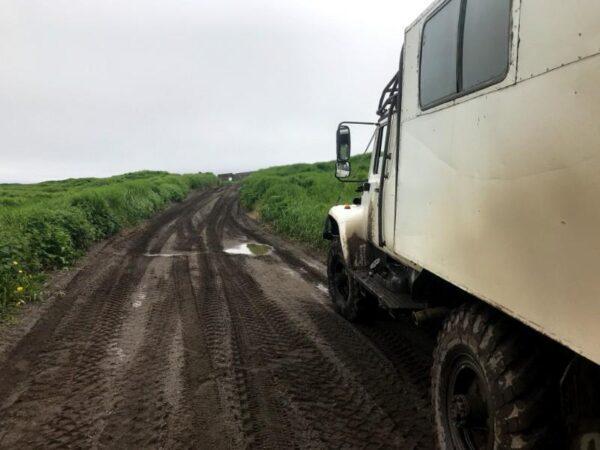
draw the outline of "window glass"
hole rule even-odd
[[[509,53],[511,4],[511,0],[467,0],[464,23],[462,80],[463,78],[463,90],[469,90],[481,84],[502,76],[507,70],[509,58]]]
[[[373,174],[377,174],[379,171],[379,167],[381,166],[382,158],[385,153],[383,150],[385,147],[387,139],[387,132],[388,126],[384,125],[378,131],[376,151],[374,162],[373,170]]]
[[[423,31],[420,78],[420,97],[422,105],[428,105],[458,92],[457,81],[457,60],[459,20],[461,5],[460,0],[451,0],[430,19],[426,23]]]

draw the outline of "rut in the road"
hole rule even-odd
[[[0,362],[0,447],[111,447],[130,448],[167,447],[238,448],[243,447],[288,448],[364,447],[431,448],[427,387],[428,355],[410,344],[413,331],[392,322],[355,327],[334,314],[321,287],[325,280],[319,264],[290,244],[259,229],[240,209],[235,185],[217,190],[196,193],[132,233],[114,238],[88,256],[65,290],[67,295],[53,303],[45,315]],[[226,254],[223,247],[250,241],[264,242],[274,247],[274,253],[257,258]]]

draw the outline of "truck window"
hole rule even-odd
[[[509,62],[511,14],[511,0],[451,0],[434,13],[425,23],[422,36],[420,63],[420,103],[423,110],[432,107],[500,81],[504,78],[508,71]]]
[[[377,174],[379,172],[379,168],[381,164],[382,155],[386,153],[381,151],[384,150],[387,139],[387,130],[389,126],[385,125],[380,127],[378,131],[377,138],[376,153],[374,159],[373,174]]]
[[[461,0],[452,0],[427,21],[424,27],[422,40],[420,80],[421,105],[429,105],[457,93],[458,86],[457,77],[458,27],[461,5]]]
[[[511,0],[472,0],[467,2],[464,21],[464,30],[462,60],[463,64],[462,71],[463,90],[467,91],[498,78],[503,77],[508,69],[509,60],[510,18]]]

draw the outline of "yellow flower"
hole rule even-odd
[[[19,269],[18,272],[20,274],[24,273],[23,272],[23,270]]]
[[[22,293],[24,291],[24,287],[20,286],[19,285],[16,289],[17,294],[18,293]]]
[[[18,262],[17,261],[13,261],[13,265],[16,265],[14,266],[18,265]]]

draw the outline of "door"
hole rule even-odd
[[[380,193],[381,173],[383,169],[383,157],[386,152],[385,148],[388,137],[387,138],[388,128],[387,123],[382,123],[377,127],[375,143],[368,179],[369,187],[369,191],[364,194],[368,194],[368,225],[367,236],[370,242],[379,247],[379,215]]]
[[[398,152],[394,150],[397,149],[397,125],[398,115],[394,114],[389,124],[389,135],[387,140],[382,143],[381,168],[382,172],[380,180],[379,193],[379,206],[381,209],[379,216],[381,227],[379,235],[380,242],[380,246],[391,251],[393,250],[395,227],[396,205],[397,177],[397,164]]]

